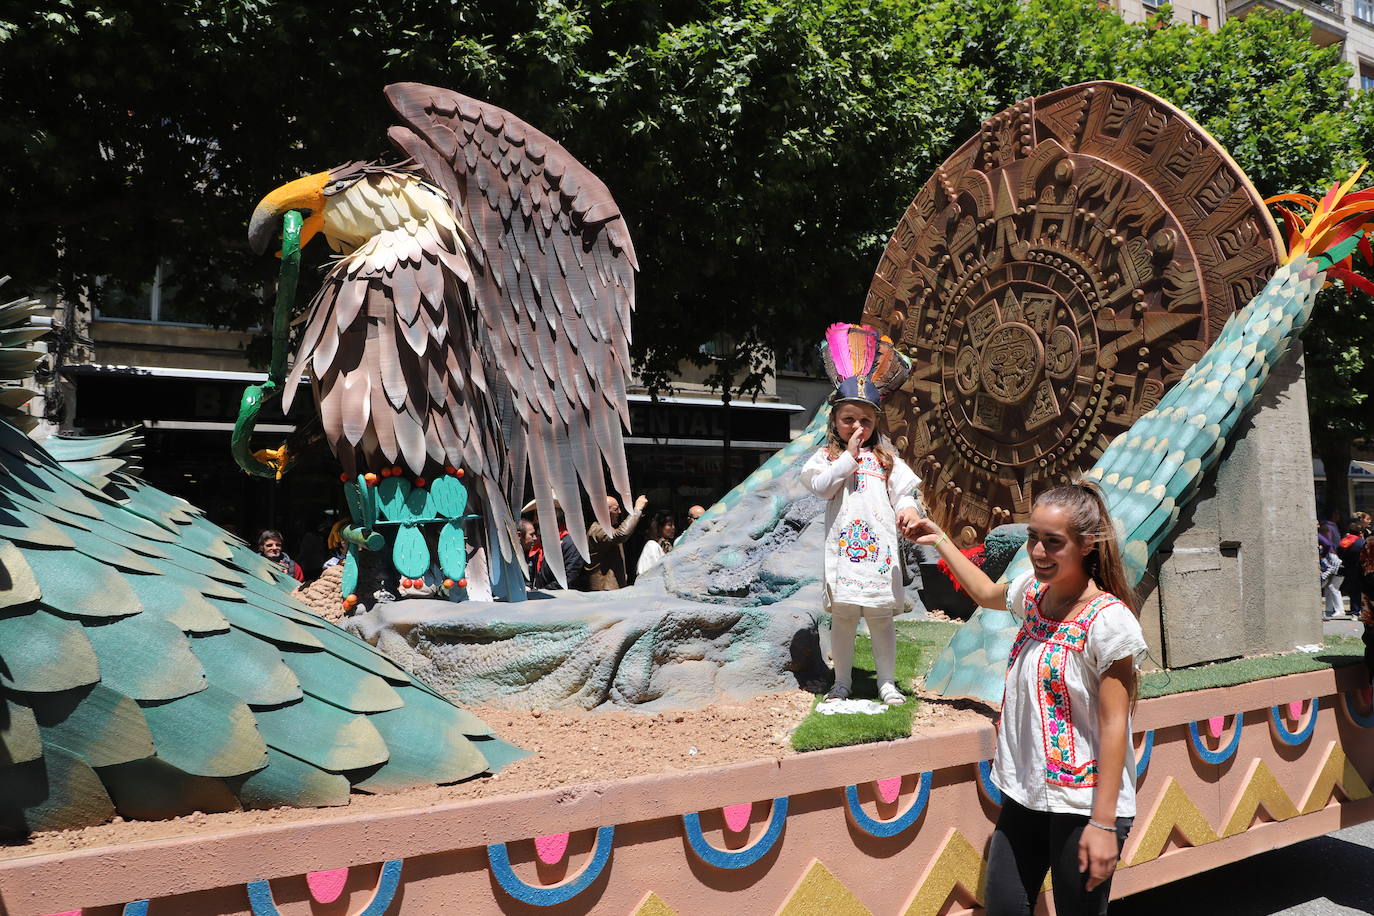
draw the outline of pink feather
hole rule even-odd
[[[855,374],[851,365],[848,339],[850,324],[846,323],[835,323],[828,327],[825,334],[825,339],[830,358],[837,374],[838,378],[850,377]]]

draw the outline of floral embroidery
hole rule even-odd
[[[860,519],[855,519],[840,534],[838,544],[841,555],[854,563],[858,563],[877,559],[879,548],[876,536],[869,524]]]
[[[860,456],[856,473],[856,491],[863,492],[867,489],[868,477],[875,477],[881,480],[886,478],[881,464],[873,454],[864,451]]]
[[[1043,617],[1038,610],[1044,590],[1043,583],[1037,582],[1026,592],[1024,605],[1025,619],[1009,654],[1008,675],[1022,651],[1033,641],[1041,644],[1036,662],[1038,703],[1040,708],[1047,782],[1070,787],[1094,787],[1097,783],[1098,767],[1095,758],[1079,764],[1076,751],[1071,704],[1065,674],[1070,652],[1081,653],[1085,650],[1090,628],[1103,608],[1117,599],[1106,593],[1099,595],[1073,620],[1059,621]]]

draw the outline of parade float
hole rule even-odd
[[[720,706],[825,687],[817,502],[799,486],[799,468],[823,436],[824,416],[706,514],[652,576],[611,595],[525,594],[512,530],[528,469],[543,530],[556,530],[554,499],[580,529],[582,489],[602,524],[607,486],[629,498],[620,440],[635,255],[611,193],[556,142],[507,112],[445,90],[402,83],[387,92],[403,124],[390,132],[406,163],[348,165],[296,181],[262,201],[250,230],[262,246],[282,218],[285,306],[297,245],[320,233],[340,254],[305,313],[297,360],[247,396],[234,456],[253,474],[289,473],[289,453],[250,447],[251,418],[265,399],[310,377],[352,515],[337,627],[315,616],[272,568],[185,503],[137,481],[119,440],[31,439],[0,418],[0,754],[0,821],[13,839],[0,855],[0,906],[9,914],[625,913],[948,913],[980,906],[986,846],[1002,799],[988,777],[1002,669],[1015,628],[1005,611],[980,609],[920,665],[924,708],[963,709],[964,716],[918,717],[909,737],[798,753],[781,750],[719,766],[678,764],[674,723]],[[1152,656],[1135,716],[1139,811],[1112,888],[1119,897],[1374,817],[1374,712],[1367,673],[1349,645],[1322,646],[1304,383],[1294,343],[1326,282],[1363,283],[1350,269],[1371,204],[1352,179],[1321,198],[1280,200],[1286,238],[1237,166],[1204,130],[1166,102],[1123,84],[1090,83],[1022,102],[991,118],[922,187],[888,243],[861,314],[912,358],[917,369],[885,412],[894,443],[922,477],[926,509],[969,548],[1026,517],[1035,492],[1082,474],[1099,481],[1119,522]],[[22,375],[28,305],[0,310],[0,370]],[[585,766],[522,784],[523,773],[566,755]],[[632,743],[642,769],[609,777],[616,745]],[[525,757],[541,716],[570,727]],[[572,724],[609,723],[593,747]]]

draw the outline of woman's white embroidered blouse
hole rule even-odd
[[[1059,621],[1040,616],[1039,605],[1048,589],[1029,572],[1017,578],[1008,589],[1008,610],[1024,622],[1010,650],[992,779],[1000,790],[1025,807],[1042,811],[1090,815],[1098,774],[1095,750],[1098,746],[1098,697],[1101,674],[1118,659],[1143,656],[1147,647],[1137,619],[1126,605],[1110,593],[1099,595],[1071,620]],[[1132,742],[1128,739],[1121,787],[1117,801],[1117,817],[1132,817],[1135,813],[1135,757]]]

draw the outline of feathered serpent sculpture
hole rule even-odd
[[[327,438],[350,483],[350,504],[367,516],[367,486],[384,484],[382,516],[389,503],[408,519],[391,543],[394,573],[382,569],[356,586],[365,606],[374,585],[404,595],[463,594],[462,507],[447,513],[430,511],[447,500],[431,490],[446,477],[467,476],[476,515],[483,516],[492,591],[518,601],[524,590],[513,508],[522,501],[528,466],[543,531],[556,531],[554,499],[566,510],[569,534],[585,556],[588,551],[580,490],[585,488],[597,519],[609,529],[605,467],[623,502],[630,492],[623,449],[635,254],[625,223],[606,187],[558,143],[506,111],[451,91],[414,83],[388,85],[384,93],[404,123],[389,129],[390,140],[411,159],[401,164],[350,163],[294,181],[266,196],[253,213],[249,233],[253,246],[264,251],[283,211],[308,210],[300,244],[321,233],[338,257],[308,309],[295,361],[283,393],[288,408],[302,372],[310,373]],[[443,527],[434,559],[417,533],[400,536],[428,523]],[[351,551],[346,587],[380,544]],[[552,550],[547,559],[561,581],[562,557]]]
[[[1206,474],[1214,467],[1237,424],[1253,405],[1268,376],[1306,326],[1318,293],[1333,280],[1373,293],[1374,285],[1351,270],[1355,251],[1374,263],[1374,252],[1365,236],[1374,226],[1374,189],[1351,192],[1364,168],[1334,186],[1320,201],[1297,193],[1271,198],[1289,231],[1288,251],[1264,289],[1229,319],[1212,345],[1153,408],[1115,438],[1085,476],[1099,484],[1122,535],[1126,568],[1134,585],[1144,576],[1150,558],[1170,534]],[[958,633],[937,660],[925,682],[927,687],[941,694],[1000,702],[1006,656],[1019,625],[1007,610],[982,608]],[[1024,548],[1006,569],[1002,580],[1009,581],[1030,568]]]

